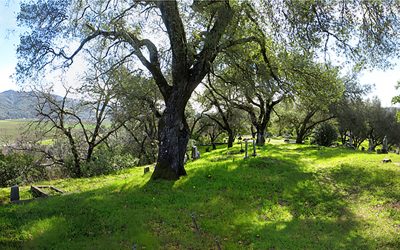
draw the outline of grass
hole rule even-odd
[[[18,119],[14,119],[16,120],[0,120],[0,141],[14,141],[18,139],[27,128],[28,125],[30,121],[28,120]]]
[[[0,249],[132,249],[134,245],[139,249],[217,249],[218,244],[223,249],[400,249],[400,213],[400,156],[394,154],[380,155],[344,149],[322,148],[303,145],[283,144],[273,142],[258,150],[259,156],[244,160],[237,144],[232,150],[221,148],[209,153],[202,153],[202,158],[186,165],[188,175],[175,182],[163,181],[149,181],[150,174],[143,175],[143,168],[134,168],[111,175],[84,179],[68,179],[40,183],[53,185],[68,192],[68,194],[19,205],[0,205]],[[389,156],[394,163],[383,164],[380,160]],[[23,198],[30,198],[25,186],[22,192]],[[0,195],[8,195],[9,189],[0,189]]]

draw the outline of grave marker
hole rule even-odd
[[[256,152],[256,142],[257,141],[253,140],[253,152],[252,156],[256,156],[257,155]]]
[[[197,148],[197,146],[192,146],[192,159],[194,160],[200,158],[200,153]]]
[[[11,187],[10,197],[10,201],[12,202],[19,201],[20,199],[19,190],[19,186],[17,185],[15,185]]]
[[[382,144],[382,148],[381,152],[385,154],[389,153],[388,152],[388,143],[387,138],[388,137],[384,136]]]

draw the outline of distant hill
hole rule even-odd
[[[8,90],[0,93],[0,120],[11,119],[28,119],[35,118],[35,114],[36,98],[32,96],[30,92],[21,92],[12,90]]]
[[[32,119],[36,118],[36,113],[35,109],[37,102],[37,98],[33,94],[33,92],[28,92],[9,90],[0,93],[0,120],[15,119]],[[91,120],[89,110],[82,110],[78,113],[82,120]],[[66,107],[78,105],[80,101],[76,99],[71,98],[67,98],[66,104],[68,106]],[[63,98],[55,94],[54,97],[57,101],[61,101]]]

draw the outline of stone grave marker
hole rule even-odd
[[[197,146],[192,146],[192,159],[194,160],[200,158],[200,153],[197,148]]]
[[[245,154],[244,159],[247,159],[248,157],[248,139],[243,140],[245,141]]]
[[[19,186],[17,185],[15,185],[11,187],[10,197],[10,201],[12,202],[19,201],[20,199],[19,190]]]
[[[382,144],[382,148],[381,153],[386,154],[388,153],[388,143],[387,138],[388,137],[384,136]]]

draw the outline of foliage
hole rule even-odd
[[[82,167],[83,176],[87,177],[108,174],[124,169],[134,167],[138,165],[139,159],[134,157],[130,154],[126,153],[124,154],[109,150],[108,148],[104,146],[97,148],[93,155],[93,159],[88,162],[83,162]]]
[[[202,158],[187,164],[188,175],[175,182],[165,181],[150,181],[150,174],[143,175],[143,168],[137,168],[99,177],[60,180],[40,183],[55,185],[69,194],[36,201],[23,205],[0,205],[0,245],[6,249],[39,249],[51,247],[57,249],[130,249],[134,246],[138,249],[218,249],[216,239],[222,249],[398,249],[400,242],[398,237],[400,176],[396,163],[400,162],[400,156],[393,154],[388,155],[394,163],[381,164],[382,156],[365,152],[335,148],[325,148],[305,145],[283,144],[273,139],[268,145],[257,150],[257,157],[244,160],[242,154],[233,154],[241,149],[236,144],[232,149],[220,148],[209,153],[202,153]],[[22,187],[22,199],[29,197],[26,187]],[[8,196],[9,189],[0,189],[0,196]],[[194,226],[192,215],[198,225],[199,231]]]
[[[228,147],[232,147],[235,138],[238,133],[244,128],[244,124],[246,124],[244,116],[242,112],[234,107],[231,102],[232,94],[231,89],[227,88],[224,88],[219,91],[216,90],[217,86],[211,82],[212,77],[208,74],[208,84],[205,84],[206,89],[197,99],[205,110],[201,113],[208,118],[208,120],[214,123],[227,133],[228,137]],[[223,96],[219,93],[224,92]]]
[[[15,185],[25,184],[47,179],[47,173],[45,167],[41,165],[37,161],[37,160],[33,154],[25,153],[12,153],[5,155],[0,154],[0,187],[5,187]]]
[[[368,137],[370,145],[369,146],[369,150],[375,150],[376,145],[382,144],[383,139],[386,135],[390,144],[400,144],[400,135],[399,133],[400,129],[400,125],[397,121],[395,109],[387,108],[382,107],[380,101],[376,98],[375,98],[367,102],[366,101],[367,113],[368,111],[366,121],[368,125]]]
[[[156,161],[158,148],[157,142],[158,136],[158,124],[163,108],[161,104],[162,97],[158,91],[154,80],[130,72],[126,69],[120,69],[117,74],[117,83],[114,87],[116,94],[116,98],[122,107],[112,115],[115,122],[123,122],[123,130],[120,131],[119,136],[120,142],[123,146],[125,152],[135,155],[138,158],[141,165],[153,163]]]
[[[328,147],[329,146],[336,142],[338,135],[336,129],[337,128],[330,123],[323,123],[316,127],[316,128],[314,132],[314,140],[317,145],[324,146]]]

